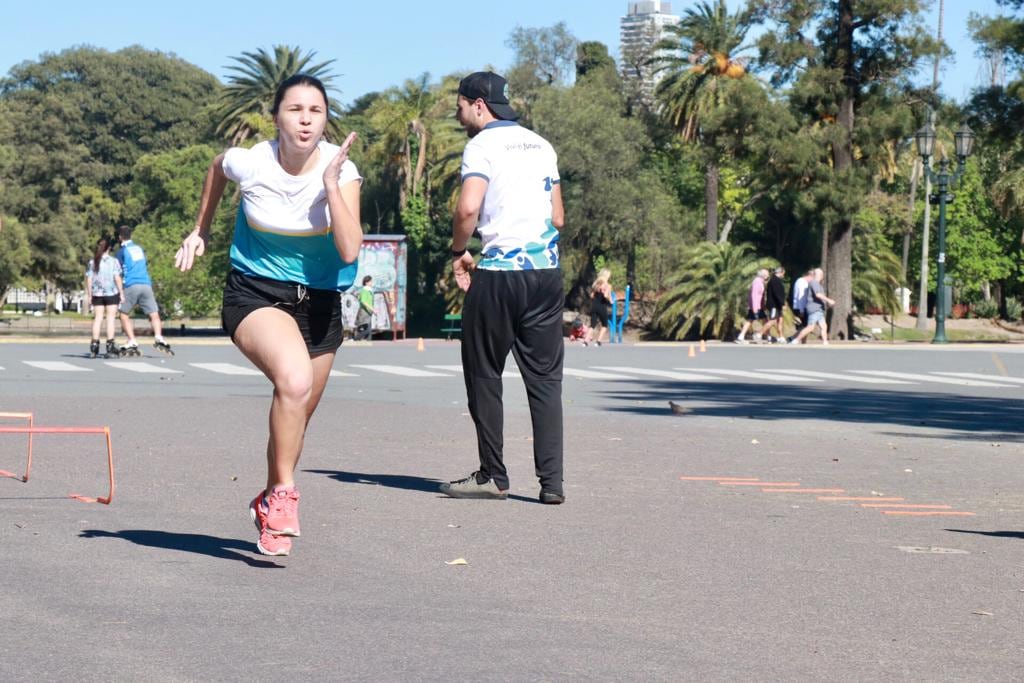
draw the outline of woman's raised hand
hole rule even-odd
[[[352,132],[346,138],[340,147],[338,154],[333,158],[324,171],[323,178],[325,186],[332,183],[336,186],[339,180],[342,165],[348,158],[348,153],[358,133]]]

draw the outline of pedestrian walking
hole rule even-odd
[[[96,244],[93,257],[88,263],[86,271],[86,291],[90,293],[94,316],[89,354],[94,358],[99,355],[100,347],[99,337],[103,321],[106,320],[106,342],[105,357],[117,356],[117,348],[114,340],[115,330],[114,321],[118,305],[123,300],[124,291],[121,267],[118,261],[110,254],[112,240],[107,237],[101,237]]]
[[[805,307],[806,295],[809,281],[813,278],[814,269],[810,269],[794,281],[792,288],[792,292],[791,307],[794,313],[794,317],[795,331],[792,337],[787,338],[787,342],[792,341],[807,324],[807,319]]]
[[[154,337],[154,348],[168,355],[174,355],[171,347],[162,336],[162,323],[149,274],[144,250],[131,239],[134,228],[123,224],[117,229],[121,247],[116,256],[122,267],[124,275],[125,294],[119,310],[122,328],[128,339],[127,343],[120,351],[121,355],[140,355],[132,321],[130,316],[136,307],[140,308],[150,321]]]
[[[765,292],[766,284],[769,274],[767,269],[762,268],[758,270],[750,286],[748,301],[748,309],[743,326],[734,342],[740,344],[748,343],[745,338],[746,333],[752,326],[755,321],[763,321],[767,318],[764,310]],[[762,333],[753,333],[751,338],[755,341],[761,341]]]
[[[604,267],[599,272],[590,289],[591,298],[590,319],[590,332],[584,344],[594,342],[600,347],[609,328],[613,304],[611,300],[612,288],[610,284],[611,271]],[[597,329],[596,340],[594,333]]]
[[[322,396],[343,333],[340,293],[353,285],[362,238],[359,209],[361,176],[347,155],[356,134],[352,133],[339,148],[323,139],[329,113],[326,89],[317,78],[300,74],[286,79],[277,90],[271,111],[278,136],[249,148],[232,148],[216,157],[206,175],[196,227],[184,240],[174,263],[185,272],[206,249],[215,212],[228,180],[238,183],[241,197],[230,255],[231,269],[224,292],[221,322],[238,348],[273,384],[267,451],[268,472],[266,486],[251,502],[248,509],[259,534],[257,549],[267,555],[287,555],[300,531],[298,515],[299,495],[293,475],[302,450],[307,425]]]
[[[556,152],[544,138],[517,124],[518,115],[509,105],[506,79],[491,72],[476,72],[464,78],[458,87],[456,118],[470,138],[462,156],[462,184],[454,220],[452,246],[453,270],[459,287],[467,291],[463,313],[462,357],[469,409],[477,431],[479,469],[462,479],[441,485],[440,491],[454,498],[506,499],[510,481],[503,460],[502,374],[510,349],[515,358],[526,387],[533,427],[533,448],[542,504],[564,503],[563,471],[562,373],[564,350],[562,334],[563,287],[559,265],[558,232],[564,220]],[[476,265],[466,246],[475,229],[482,241],[480,262]]]
[[[814,268],[808,283],[804,303],[804,307],[807,317],[807,324],[794,339],[788,343],[793,344],[798,344],[814,330],[816,325],[819,329],[823,345],[829,345],[827,324],[825,313],[825,307],[834,305],[835,301],[825,295],[822,283],[824,279],[824,271],[820,268]]]
[[[362,286],[358,295],[358,302],[359,308],[356,315],[356,328],[353,338],[358,341],[369,339],[372,335],[372,318],[374,310],[374,298],[372,284],[372,276],[366,274],[362,281]]]
[[[775,268],[767,283],[765,298],[765,308],[767,321],[762,329],[762,333],[769,342],[776,343],[785,341],[783,330],[783,313],[785,305],[786,291],[784,279],[785,269],[780,266]],[[769,333],[773,328],[777,336],[773,336]]]

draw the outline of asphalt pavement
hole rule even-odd
[[[285,676],[306,680],[1019,680],[1024,648],[1021,626],[1024,603],[1024,347],[1003,345],[778,347],[709,345],[705,353],[685,345],[569,347],[566,358],[566,505],[538,505],[526,398],[510,358],[506,383],[505,445],[514,494],[506,501],[459,501],[439,496],[436,485],[475,469],[475,435],[466,409],[457,342],[346,344],[308,434],[297,480],[302,492],[302,535],[289,558],[260,557],[246,506],[262,485],[269,386],[229,344],[176,344],[173,359],[150,350],[140,359],[88,359],[81,343],[0,342],[0,411],[33,413],[36,425],[110,427],[117,486],[111,506],[69,500],[67,493],[106,494],[104,439],[96,434],[36,434],[31,480],[0,479],[0,680],[228,681]],[[25,434],[0,434],[0,468],[19,475],[25,466]]]

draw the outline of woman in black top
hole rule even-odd
[[[767,284],[766,291],[765,309],[767,314],[767,321],[762,330],[763,337],[770,342],[779,342],[784,340],[783,327],[783,310],[786,300],[786,289],[783,277],[786,271],[781,266],[775,268]],[[777,336],[772,336],[768,333],[775,326]]]
[[[612,309],[610,278],[610,270],[606,268],[600,271],[591,287],[591,293],[590,334],[584,344],[594,340],[594,330],[599,328],[596,339],[596,344],[600,346],[607,332]]]

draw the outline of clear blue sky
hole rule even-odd
[[[577,39],[603,41],[617,57],[619,18],[626,12],[627,0],[519,0],[491,3],[452,2],[448,0],[370,0],[327,3],[311,0],[304,2],[232,2],[183,0],[155,3],[146,2],[55,0],[43,3],[7,2],[3,11],[4,34],[0,44],[0,74],[24,60],[37,60],[43,52],[57,52],[72,46],[85,44],[115,50],[134,44],[173,53],[223,79],[230,56],[280,43],[315,50],[319,59],[334,59],[342,101],[348,102],[365,93],[398,84],[425,71],[436,77],[452,72],[468,72],[490,64],[499,70],[507,67],[513,58],[504,41],[516,26],[539,27],[565,21]],[[944,66],[942,92],[961,101],[979,81],[979,64],[965,27],[970,11],[997,15],[996,0],[946,0],[945,38],[955,52],[954,60]],[[694,2],[675,0],[673,10],[678,14]],[[474,4],[483,10],[473,15],[467,9]],[[921,79],[930,81],[930,67]],[[934,7],[929,25],[936,24]],[[738,6],[741,0],[730,0],[730,6]]]

